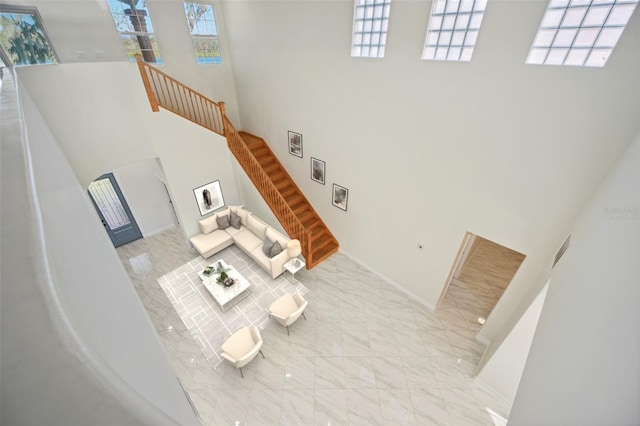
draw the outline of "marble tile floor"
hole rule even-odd
[[[339,252],[311,271],[303,270],[294,276],[310,290],[306,296],[310,303],[306,313],[307,320],[299,320],[292,326],[290,337],[279,324],[267,322],[262,330],[265,359],[258,357],[243,369],[245,379],[228,362],[212,368],[158,284],[158,278],[193,259],[195,252],[190,249],[178,227],[131,243],[116,249],[166,349],[167,356],[206,425],[504,425],[511,407],[481,386],[471,375],[484,349],[474,338],[478,328],[477,315],[463,304],[457,304],[453,295],[447,298],[435,312],[414,301],[373,273]]]

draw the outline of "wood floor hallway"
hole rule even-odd
[[[452,279],[444,298],[439,307],[453,306],[472,312],[480,318],[487,318],[511,281],[524,259],[525,255],[494,242],[476,235],[469,252],[469,254],[459,272]]]

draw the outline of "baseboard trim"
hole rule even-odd
[[[144,233],[143,236],[145,238],[150,237],[154,235],[173,228],[177,226],[178,225],[171,223],[173,224],[168,224],[160,228],[158,228],[154,230],[147,233]]]
[[[501,402],[511,407],[513,405],[513,401],[511,401],[503,395],[487,384],[483,381],[475,377],[472,381],[488,393],[490,394]]]
[[[476,341],[477,341],[487,346],[489,346],[491,342],[490,340],[483,336],[479,334],[476,334],[475,337]]]
[[[405,294],[415,301],[423,305],[431,311],[435,313],[435,306],[405,287],[386,276],[358,258],[352,255],[343,249],[341,247],[338,252],[348,257],[352,260],[371,271],[379,277],[387,282],[393,286],[397,289]]]

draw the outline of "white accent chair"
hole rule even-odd
[[[246,365],[259,353],[265,358],[261,350],[263,344],[263,340],[257,327],[253,326],[250,327],[246,326],[235,332],[226,340],[222,346],[222,351],[221,356],[231,362],[234,366],[240,370],[242,378],[244,378],[242,367]]]
[[[308,304],[308,300],[307,302],[299,292],[294,294],[285,294],[272,303],[269,309],[269,316],[274,318],[282,325],[286,328],[289,336],[289,325],[293,324],[301,315],[306,321],[306,316],[304,315],[304,311]]]

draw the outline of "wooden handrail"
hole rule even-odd
[[[225,134],[229,148],[245,171],[254,185],[258,190],[291,238],[300,240],[303,255],[308,263],[312,264],[311,236],[311,232],[305,228],[275,185],[243,140],[238,132],[228,119],[226,115],[224,102],[220,102],[224,122]]]
[[[206,128],[226,137],[229,148],[278,219],[290,237],[300,240],[303,255],[308,264],[312,264],[311,232],[305,228],[275,185],[269,177],[229,120],[226,114],[224,102],[216,103],[166,74],[143,61],[141,55],[137,54],[136,59],[141,76],[153,111],[158,111],[162,107]]]
[[[202,126],[224,136],[224,122],[219,104],[202,95],[163,72],[143,61],[141,54],[135,54],[136,60],[153,112],[158,111],[158,107],[162,107],[194,123]]]

